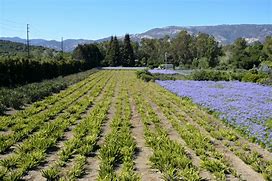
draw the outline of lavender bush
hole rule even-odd
[[[272,119],[272,87],[264,86],[252,83],[246,83],[235,81],[229,82],[221,81],[217,82],[211,81],[184,81],[181,80],[177,81],[155,81],[160,85],[178,95],[184,97],[189,97],[196,103],[209,109],[220,113],[220,118],[229,122],[230,124],[243,130],[249,135],[254,137],[271,148],[272,146],[272,130],[265,125],[267,125],[267,121]]]
[[[172,74],[170,75],[174,74],[177,74],[177,72],[173,70],[159,69],[153,69],[148,71],[152,74]]]

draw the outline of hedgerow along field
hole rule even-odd
[[[152,82],[147,83],[137,78],[134,71],[107,70],[98,72],[60,92],[33,104],[24,110],[9,116],[2,116],[0,123],[0,180],[115,180],[263,180],[272,180],[272,153],[258,145],[252,142],[239,132],[191,102],[190,100],[181,98]]]

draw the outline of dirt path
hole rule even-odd
[[[136,171],[141,177],[143,181],[157,181],[162,180],[162,175],[158,170],[152,169],[150,167],[151,163],[150,165],[149,159],[152,154],[152,151],[145,145],[144,132],[144,127],[141,121],[140,115],[138,114],[134,101],[130,98],[131,105],[132,111],[132,117],[131,119],[132,127],[131,131],[137,145],[137,153],[135,156],[135,161],[134,159]]]

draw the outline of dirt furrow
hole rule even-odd
[[[151,164],[149,161],[150,156],[152,155],[152,151],[147,147],[145,143],[144,132],[144,125],[142,124],[140,116],[137,111],[136,106],[131,97],[130,99],[132,111],[132,117],[131,119],[132,127],[131,131],[137,145],[137,152],[134,159],[136,171],[141,177],[143,181],[147,180],[154,181],[162,180],[162,175],[159,171],[155,169],[151,169]]]

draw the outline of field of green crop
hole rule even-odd
[[[124,70],[102,70],[60,92],[33,104],[27,108],[12,115],[0,117],[0,180],[98,180],[102,181],[121,180],[190,180],[247,180],[251,181],[266,180],[272,181],[272,153],[247,139],[236,130],[194,104],[190,100],[181,98],[152,82],[147,83],[137,78],[134,71]]]

